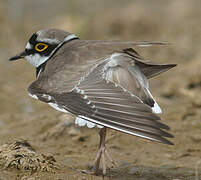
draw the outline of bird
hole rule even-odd
[[[105,157],[108,157],[110,161],[114,164],[115,162],[106,148],[106,132],[108,128],[139,137],[173,146],[173,143],[167,139],[175,137],[166,131],[170,129],[166,124],[159,121],[162,110],[152,95],[149,88],[149,79],[158,75],[176,66],[176,64],[157,64],[149,61],[138,53],[134,48],[158,45],[166,45],[169,43],[161,42],[150,42],[146,41],[138,42],[129,42],[109,40],[82,40],[74,34],[61,29],[42,29],[32,34],[27,43],[24,51],[8,59],[12,61],[24,58],[36,68],[36,79],[28,88],[28,94],[32,97],[48,104],[59,111],[70,114],[75,116],[75,123],[79,126],[86,126],[89,128],[99,127],[100,144],[93,164],[92,172],[98,174],[100,167],[100,162],[102,162],[102,174],[106,175],[106,164]]]

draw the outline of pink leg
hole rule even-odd
[[[102,161],[103,171],[103,175],[107,174],[106,173],[106,168],[105,155],[107,156],[110,161],[111,161],[113,165],[115,164],[113,159],[112,158],[109,154],[107,150],[106,149],[105,145],[106,133],[106,129],[105,127],[101,129],[99,133],[100,137],[100,140],[99,149],[96,155],[96,157],[94,161],[94,164],[93,169],[96,175],[98,172],[98,171],[100,164],[100,160]]]

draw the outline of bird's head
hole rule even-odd
[[[65,31],[56,29],[48,29],[46,30],[42,30],[38,31],[32,35],[27,43],[27,44],[24,51],[20,53],[15,56],[12,57],[8,60],[12,61],[24,58],[35,67],[37,68],[38,67],[45,62],[55,53],[57,49],[63,45],[64,43],[69,41],[73,39],[77,39],[77,37],[75,35]]]

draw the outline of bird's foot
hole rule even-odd
[[[98,175],[99,173],[100,160],[102,163],[102,171],[103,175],[106,175],[106,162],[105,157],[107,157],[112,164],[113,165],[115,165],[115,161],[113,159],[110,155],[105,146],[101,146],[98,151],[96,155],[96,159],[95,157],[94,164],[92,170],[94,173],[94,174]]]

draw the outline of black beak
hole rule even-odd
[[[9,60],[9,61],[13,61],[23,58],[27,55],[26,51],[24,51],[20,53],[15,56],[11,57]]]

